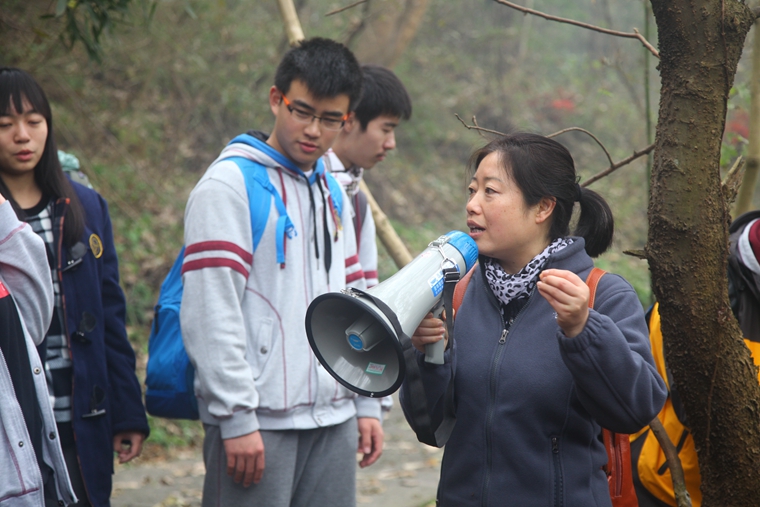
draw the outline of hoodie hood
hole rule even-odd
[[[321,157],[316,161],[314,171],[308,176],[284,155],[266,143],[268,137],[265,133],[258,131],[251,132],[237,136],[224,148],[214,163],[232,157],[244,157],[267,167],[281,167],[286,173],[296,177],[303,177],[311,185],[324,174],[325,168]]]

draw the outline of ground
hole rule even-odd
[[[357,476],[357,507],[426,507],[434,505],[442,450],[419,443],[404,419],[395,394],[394,406],[384,424],[385,442],[383,455],[374,466],[359,470]],[[111,507],[199,507],[204,473],[200,449],[182,449],[167,453],[162,457],[148,459],[138,458],[134,464],[116,465]]]

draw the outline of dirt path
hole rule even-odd
[[[394,407],[384,425],[386,438],[383,455],[377,463],[366,469],[359,469],[357,475],[357,507],[427,507],[433,505],[437,486],[440,462],[442,451],[419,443],[405,421],[396,398]],[[200,450],[178,451],[176,458],[169,460],[156,459],[127,466],[117,466],[112,497],[112,507],[168,507],[173,506],[200,507],[204,470]]]

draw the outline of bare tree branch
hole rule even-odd
[[[358,23],[351,29],[347,37],[345,39],[343,44],[350,48],[353,42],[366,27],[366,21],[369,14],[370,3],[369,0],[365,0],[362,10],[362,16]]]
[[[503,136],[507,135],[505,133],[485,128],[478,126],[476,120],[475,116],[473,116],[473,121],[474,125],[467,125],[465,121],[457,114],[455,114],[456,118],[468,129],[478,131],[482,137],[484,131],[485,132],[497,135]]]
[[[745,161],[743,157],[739,155],[731,168],[723,179],[721,187],[727,204],[730,205],[735,201],[739,189],[743,182],[745,171]]]
[[[624,250],[623,252],[624,254],[644,260],[648,260],[648,258],[645,250]]]
[[[527,14],[535,15],[548,20],[569,24],[606,34],[621,37],[638,39],[642,44],[648,50],[659,59],[659,53],[640,33],[635,27],[633,33],[616,31],[603,28],[573,20],[554,16],[515,4],[506,0],[493,0],[496,2]]]
[[[333,15],[355,7],[368,1],[369,0],[360,0],[344,7],[336,9],[325,14],[325,17]]]
[[[671,472],[671,479],[673,484],[676,503],[678,507],[692,507],[692,503],[687,489],[685,485],[684,473],[677,449],[670,439],[664,427],[657,417],[650,422],[650,427],[666,457],[666,461]]]
[[[591,177],[581,184],[583,188],[598,180],[608,175],[623,166],[642,156],[649,154],[654,149],[655,145],[654,143],[639,151],[635,151],[632,155],[622,160],[603,171]]]
[[[593,176],[580,185],[585,187],[635,160],[649,153],[653,150],[655,145],[653,144],[639,151],[635,151],[632,155],[614,164],[608,151],[597,137],[588,131],[579,127],[570,127],[548,135],[546,137],[551,138],[570,131],[578,131],[586,133],[597,142],[607,156],[610,166],[603,171]],[[473,125],[468,125],[459,115],[455,113],[456,118],[468,129],[477,131],[484,138],[484,132],[501,136],[506,136],[507,134],[497,131],[481,127],[477,123],[475,116],[473,116]]]
[[[570,127],[567,128],[546,136],[546,137],[551,138],[560,135],[569,131],[579,131],[584,133],[588,135],[595,140],[604,152],[608,159],[611,167],[614,163],[611,156],[606,148],[598,138],[590,132],[582,128],[578,127]]]

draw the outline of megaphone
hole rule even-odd
[[[306,330],[310,346],[323,367],[339,382],[347,388],[364,396],[379,397],[388,395],[396,391],[404,380],[405,364],[398,328],[407,336],[411,336],[425,316],[441,302],[444,285],[444,273],[456,271],[462,276],[477,262],[478,252],[475,242],[466,234],[460,231],[452,231],[431,242],[423,252],[389,279],[366,291],[350,289],[322,294],[313,300],[306,313]],[[426,361],[443,363],[443,339],[434,348],[426,347]]]

